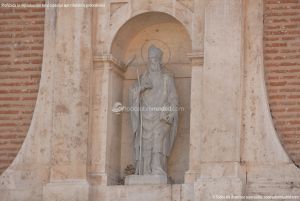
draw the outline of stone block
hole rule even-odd
[[[168,180],[167,176],[161,175],[130,175],[125,177],[125,185],[144,185],[161,184],[165,184],[169,183]]]

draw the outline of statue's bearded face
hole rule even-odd
[[[160,68],[161,58],[156,56],[149,56],[148,59],[149,63],[149,67],[151,71],[156,71],[160,70]]]

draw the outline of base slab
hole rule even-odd
[[[166,184],[168,183],[168,179],[167,176],[161,175],[130,175],[125,177],[125,185],[145,185],[162,184]]]

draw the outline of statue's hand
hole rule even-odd
[[[152,83],[150,81],[146,80],[146,81],[141,83],[140,90],[140,92],[142,92],[146,90],[147,89],[151,89],[152,87]]]
[[[172,122],[172,118],[170,114],[170,113],[165,112],[161,112],[160,116],[160,120],[166,122],[167,124],[171,124]]]

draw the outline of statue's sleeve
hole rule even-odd
[[[134,144],[135,160],[138,160],[139,146],[139,140],[138,142],[139,136],[139,123],[140,119],[139,114],[139,104],[140,100],[139,87],[137,81],[129,90],[129,105],[130,113],[131,125],[134,136]]]
[[[172,119],[171,129],[168,142],[169,142],[167,155],[169,156],[177,133],[178,121],[178,108],[179,104],[178,97],[175,84],[174,77],[172,76],[170,76],[169,85],[169,91],[168,98],[168,102],[171,107],[172,111],[170,112],[170,116]]]
[[[140,99],[139,92],[139,87],[137,81],[129,90],[129,104],[130,114],[131,122],[133,133],[135,133],[137,131],[139,123],[139,110],[138,112]]]

